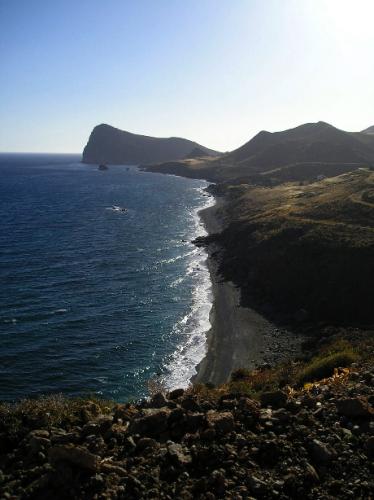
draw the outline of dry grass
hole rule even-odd
[[[353,350],[346,350],[346,351],[334,353],[328,355],[315,357],[301,372],[298,377],[299,384],[303,384],[320,380],[332,376],[336,368],[342,368],[350,366],[353,362],[357,361],[358,357],[357,353],[353,352]]]
[[[40,397],[35,399],[24,399],[14,404],[4,403],[0,403],[0,430],[5,429],[16,432],[24,426],[32,427],[36,428],[41,427],[49,427],[62,425],[69,426],[75,425],[82,421],[82,411],[108,413],[116,403],[95,398],[70,398],[59,394]]]

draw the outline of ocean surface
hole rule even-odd
[[[146,396],[149,387],[160,383],[169,388],[187,385],[205,351],[205,333],[210,328],[211,288],[205,252],[192,244],[191,240],[206,233],[197,212],[214,201],[204,192],[207,182],[165,175],[141,172],[134,166],[110,166],[108,171],[99,171],[96,166],[82,165],[77,155],[16,155],[0,154],[0,400],[11,400],[54,392],[75,395],[95,394],[121,401]],[[112,206],[127,208],[126,213]]]

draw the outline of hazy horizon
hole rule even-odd
[[[71,0],[51,2],[39,0],[33,2],[0,0],[0,56],[4,76],[0,83],[0,107],[2,114],[0,129],[0,151],[6,153],[54,153],[81,154],[94,126],[103,123],[134,133],[159,137],[184,137],[216,150],[228,151],[239,147],[261,130],[276,131],[292,128],[306,122],[325,121],[343,130],[358,131],[374,125],[374,65],[372,54],[374,34],[370,24],[374,14],[374,3],[369,1],[330,0],[278,1],[240,0],[216,2],[212,0],[192,1],[187,3],[139,1],[135,3],[113,0],[105,2],[83,0],[78,5]]]

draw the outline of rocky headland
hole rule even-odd
[[[84,149],[82,161],[89,164],[122,164],[135,165],[140,163],[159,162],[163,162],[185,158],[188,156],[195,157],[196,155],[217,156],[218,152],[212,150],[187,139],[175,137],[167,138],[159,138],[132,133],[118,129],[106,124],[100,124],[94,128],[90,135],[88,142]]]

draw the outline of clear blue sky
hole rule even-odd
[[[280,130],[306,122],[324,120],[346,130],[359,130],[374,124],[374,0],[40,0],[0,0],[0,151],[81,152],[92,128],[97,124],[105,122],[126,130],[151,135],[188,137],[214,149],[229,150],[238,147],[261,129]]]

